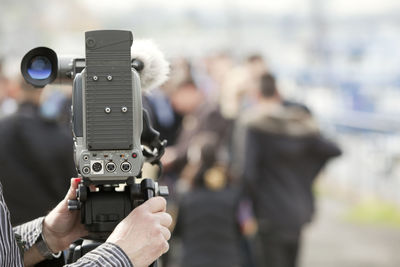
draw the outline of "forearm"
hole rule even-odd
[[[126,267],[133,267],[132,263],[124,252],[117,246],[111,243],[104,243],[96,249],[85,255],[76,262],[71,264],[65,265],[67,267],[78,267],[83,266],[87,267],[96,266],[109,266],[107,265]],[[29,250],[25,252],[24,257],[24,263],[25,267],[32,266],[44,260],[45,259],[39,252],[35,244]]]
[[[38,238],[42,232],[42,225],[44,218],[45,217],[41,217],[39,218],[24,224],[17,226],[13,228],[14,233],[15,233],[21,236],[21,239],[24,243],[24,251],[27,252],[35,243]]]
[[[65,266],[72,267],[78,267],[83,266],[88,267],[97,266],[95,267],[106,266],[113,266],[130,267],[134,267],[128,257],[122,249],[116,245],[111,243],[105,243],[100,246],[94,250],[88,253],[82,257],[76,262]]]
[[[40,252],[37,246],[38,246],[37,242],[43,233],[43,224],[44,218],[42,217],[16,227],[14,227],[14,232],[21,236],[21,239],[24,244],[24,253],[23,258],[25,266],[31,266],[46,259]]]
[[[33,245],[32,247],[27,250],[24,254],[24,266],[27,267],[32,266],[46,259],[40,254],[38,248],[37,250],[36,245]]]

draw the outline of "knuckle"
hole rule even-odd
[[[167,225],[166,226],[168,227],[172,224],[173,220],[171,215],[167,213],[166,214],[167,219],[166,222],[167,220]]]
[[[154,204],[155,205],[159,206],[166,207],[166,200],[162,197],[158,197],[160,196],[156,197],[155,197],[151,199]]]
[[[166,253],[169,249],[169,243],[166,241],[164,241],[163,244],[163,251],[162,249],[163,253]]]
[[[162,231],[161,227],[157,226],[155,228],[154,226],[153,235],[157,237],[158,237],[162,235]]]
[[[167,236],[166,240],[170,240],[171,237],[171,233],[169,229],[167,229],[166,234],[167,232]]]
[[[150,225],[154,225],[155,223],[155,219],[153,215],[152,214],[148,212],[144,212],[142,215],[143,219],[146,223]]]
[[[166,253],[169,249],[169,244],[165,239],[164,241],[160,242],[158,246],[158,250],[160,251],[160,254],[162,254]]]
[[[134,209],[133,210],[130,214],[132,215],[139,216],[145,213],[145,209],[141,206],[139,206]]]
[[[167,203],[166,199],[162,197],[158,197],[160,202],[162,206],[166,207]]]

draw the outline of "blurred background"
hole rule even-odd
[[[357,267],[391,267],[400,266],[400,134],[400,2],[396,0],[354,0],[291,0],[269,1],[247,0],[211,0],[195,1],[181,0],[113,1],[79,0],[62,1],[46,0],[0,0],[0,117],[6,117],[16,112],[22,88],[18,85],[20,60],[27,51],[36,46],[49,46],[59,54],[84,56],[84,31],[99,29],[119,29],[132,30],[136,39],[153,39],[177,69],[183,68],[178,59],[190,63],[190,73],[196,85],[212,100],[220,79],[236,68],[244,65],[248,57],[255,54],[262,56],[269,72],[275,75],[281,94],[287,99],[305,104],[317,120],[324,135],[335,141],[341,148],[343,155],[329,163],[321,174],[314,189],[317,199],[317,211],[313,222],[305,228],[300,257],[300,267]],[[69,94],[68,90],[54,88],[58,92]],[[231,101],[228,97],[213,101]]]

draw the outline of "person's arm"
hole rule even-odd
[[[39,252],[35,244],[38,239],[42,233],[42,227],[44,217],[39,218],[32,221],[19,226],[13,228],[15,234],[20,236],[23,243],[24,254],[24,266],[31,266],[45,259]]]
[[[343,153],[337,144],[327,139],[321,135],[317,135],[319,136],[315,136],[311,137],[311,142],[310,149],[311,153],[322,159],[328,159],[339,156]]]
[[[259,133],[252,129],[247,128],[245,132],[244,158],[243,171],[243,194],[251,198],[258,185],[258,181],[260,173],[260,168],[262,167],[262,163],[263,155],[262,155],[264,147],[260,146],[260,133]]]
[[[23,262],[20,249],[17,244],[16,237],[14,234],[10,221],[10,215],[7,207],[4,201],[1,182],[0,185],[0,266],[17,266],[15,267],[23,266]]]

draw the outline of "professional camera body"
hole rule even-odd
[[[86,58],[59,58],[53,50],[43,47],[33,49],[25,55],[21,63],[21,71],[26,81],[36,87],[42,87],[55,81],[73,81],[72,114],[72,124],[74,140],[74,156],[77,169],[82,179],[77,191],[77,199],[69,201],[69,209],[81,209],[81,218],[89,232],[88,239],[104,241],[119,222],[129,214],[134,208],[155,195],[168,195],[168,188],[159,186],[151,179],[141,179],[143,162],[147,161],[160,166],[160,159],[164,152],[166,141],[160,141],[158,132],[151,127],[146,111],[142,111],[141,80],[140,75],[146,75],[144,79],[149,79],[146,69],[152,68],[155,85],[162,83],[166,77],[167,63],[157,57],[154,62],[147,60],[141,60],[139,56],[131,59],[131,47],[134,39],[131,31],[103,30],[85,32]],[[142,58],[149,58],[147,54]]]

